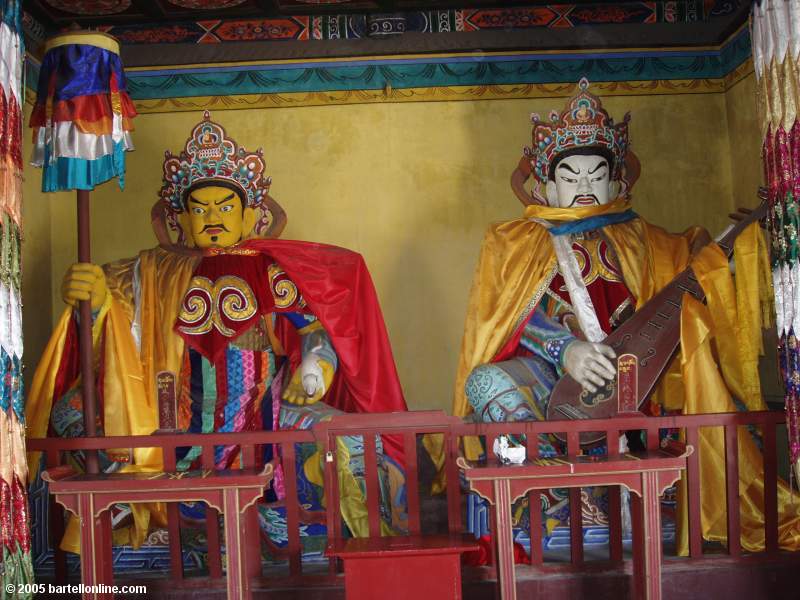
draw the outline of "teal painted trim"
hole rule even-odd
[[[650,52],[574,54],[538,54],[473,57],[454,56],[445,58],[381,59],[243,66],[232,68],[210,68],[162,71],[136,71],[128,73],[128,89],[134,99],[148,100],[179,97],[366,90],[381,90],[388,82],[395,89],[463,86],[573,83],[585,76],[591,81],[634,81],[704,79],[719,79],[731,72],[748,59],[751,53],[749,31],[744,30],[719,51]]]
[[[195,67],[129,71],[127,75],[128,90],[134,100],[153,100],[184,97],[323,92],[383,89],[388,82],[394,89],[466,86],[574,83],[584,76],[591,81],[607,82],[670,80],[720,79],[732,72],[751,56],[749,29],[744,28],[719,50],[655,51],[651,50],[557,54],[529,53],[514,55],[503,55],[397,58],[357,58],[326,62],[312,61],[279,64]],[[29,83],[38,79],[38,67],[29,59],[26,66]]]

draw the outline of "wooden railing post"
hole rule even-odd
[[[543,564],[543,559],[542,506],[541,499],[542,493],[538,490],[533,490],[528,493],[529,521],[530,557],[532,565],[539,565]],[[526,433],[526,454],[528,460],[533,460],[539,457],[539,438],[538,434],[532,433]]]
[[[318,440],[318,444],[322,446],[324,465],[324,474],[326,485],[325,493],[326,499],[326,532],[329,546],[342,539],[341,525],[340,504],[338,486],[338,474],[337,465],[338,461],[336,435],[329,430],[330,421],[324,421],[315,425],[314,432]],[[286,500],[288,504],[292,488],[296,488],[295,480],[290,478],[289,470],[294,473],[294,464],[287,462],[284,445],[281,445],[285,475]],[[329,565],[329,575],[335,576],[338,570],[338,559],[331,555],[328,560]]]
[[[645,553],[644,514],[642,497],[635,494],[630,494],[631,504],[632,538],[633,564],[633,593],[631,597],[636,599],[645,598],[645,590],[641,587],[645,579]]]
[[[738,455],[738,428],[735,424],[725,426],[726,485],[727,528],[728,540],[728,553],[732,556],[739,556],[741,552],[740,523],[739,482]]]
[[[301,557],[302,550],[299,533],[299,502],[297,492],[297,473],[295,464],[296,458],[295,444],[291,442],[281,444],[281,452],[285,486],[285,495],[284,502],[286,514],[287,532],[287,546],[289,554],[289,570],[291,575],[298,576],[302,573]],[[332,512],[338,516],[338,494],[335,499],[329,497],[328,502],[336,502]],[[329,529],[328,537],[331,537]]]
[[[417,447],[416,442],[417,438],[416,433],[410,432],[404,433],[404,448],[406,468],[406,484],[408,528],[411,535],[417,535],[421,534],[420,512]]]
[[[582,492],[581,488],[569,488],[568,492],[569,498],[569,510],[570,546],[571,562],[573,566],[578,566],[582,564],[584,560],[582,510]],[[577,456],[580,452],[579,431],[567,431],[567,454],[570,456]]]
[[[764,488],[765,528],[765,544],[767,553],[775,553],[779,551],[778,536],[777,472],[776,445],[776,425],[772,423],[765,423],[762,428],[763,444]]]
[[[222,566],[220,546],[219,517],[219,511],[211,506],[205,505],[206,519],[207,558],[208,562],[209,574],[212,578],[222,578]],[[215,466],[215,450],[213,445],[206,445],[202,447],[202,464],[204,469],[214,470]]]
[[[608,517],[609,539],[609,560],[613,562],[621,562],[623,558],[622,512],[621,490],[619,486],[608,486],[608,500],[609,512]],[[619,455],[619,439],[620,431],[611,429],[606,431],[607,441],[607,452],[610,459]]]
[[[369,533],[370,537],[381,537],[380,516],[380,506],[376,443],[375,435],[366,431],[362,437],[363,441],[365,470],[364,477],[367,497],[366,500],[368,516]]]
[[[168,539],[170,555],[170,573],[172,578],[177,581],[181,581],[183,577],[182,550],[180,531],[180,517],[178,503],[170,502],[166,504],[167,512],[167,523]],[[175,446],[170,446],[165,444],[167,435],[157,438],[163,442],[162,449],[164,467],[166,471],[176,471],[176,459]]]
[[[646,430],[647,436],[647,450],[655,450],[659,448],[660,438],[659,434],[660,432],[658,427],[650,427]]]
[[[459,451],[459,438],[456,432],[449,430],[445,435],[444,445],[445,453],[445,468],[446,472],[448,516],[448,525],[450,533],[460,533],[462,529],[461,506],[461,495],[459,474],[459,470],[456,461]]]
[[[65,512],[61,505],[57,504],[53,496],[49,495],[48,500],[49,524],[49,529],[50,541],[53,545],[54,567],[55,583],[62,584],[66,583],[67,570],[66,559],[66,555],[60,546],[65,530]],[[61,452],[57,450],[44,451],[45,466],[49,469],[59,466],[61,463]]]
[[[699,558],[703,557],[702,543],[700,476],[699,460],[700,450],[698,426],[686,426],[686,443],[694,448],[694,452],[687,458],[687,470],[685,475],[688,517],[689,553],[691,558]]]
[[[245,509],[242,519],[244,529],[242,537],[245,547],[240,549],[243,558],[246,577],[251,579],[261,574],[261,545],[259,515],[257,506],[253,504]],[[242,468],[249,468],[256,469],[262,467],[261,462],[257,457],[255,444],[244,444],[240,447],[241,455],[240,464]]]

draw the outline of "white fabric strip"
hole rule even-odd
[[[123,139],[125,135],[123,128],[122,115],[117,113],[113,113],[112,120],[112,134],[111,134],[113,142],[116,143]]]
[[[2,86],[8,100],[13,96],[20,107],[22,106],[21,93],[22,69],[22,58],[20,50],[20,43],[18,35],[6,24],[2,23],[0,26],[0,86]]]
[[[606,336],[600,325],[590,296],[583,280],[580,268],[572,248],[572,240],[570,235],[555,236],[551,235],[561,275],[564,279],[578,322],[587,340],[595,343],[603,340]]]
[[[792,327],[796,332],[800,331],[800,313],[797,309],[800,304],[800,288],[797,284],[797,279],[800,274],[800,265],[796,262],[793,266],[785,265],[773,270],[773,282],[775,294],[776,326],[778,334],[787,334]]]
[[[778,63],[782,63],[785,58],[789,43],[789,17],[788,6],[791,2],[781,1],[776,2],[771,2],[771,9],[770,13],[773,33],[774,31],[774,44],[775,58]]]
[[[596,343],[602,341],[606,336],[599,323],[595,309],[582,277],[581,271],[572,249],[572,236],[568,235],[556,236],[551,234],[550,237],[553,244],[560,272],[565,282],[575,314],[582,332],[588,341]],[[547,220],[537,218],[531,218],[530,220],[539,224],[549,230],[554,226]]]
[[[790,39],[789,42],[789,50],[794,60],[797,60],[800,53],[800,5],[797,1],[787,2],[788,6],[789,32]]]
[[[31,162],[33,166],[41,167],[44,163],[45,147],[54,142],[51,155],[56,158],[74,158],[92,160],[114,153],[114,142],[113,135],[96,135],[80,131],[74,122],[60,122],[55,124],[52,129],[45,127],[39,127],[37,134],[37,141],[32,151]],[[133,150],[132,138],[129,132],[123,132],[120,138],[126,151]],[[50,137],[52,131],[55,137]]]
[[[13,286],[9,286],[9,292],[10,338],[10,346],[14,354],[21,360],[23,353],[22,309],[19,295]]]
[[[0,346],[9,356],[13,355],[14,351],[10,336],[11,328],[10,308],[9,305],[10,294],[9,287],[0,282]]]
[[[763,45],[763,32],[762,34],[763,20],[762,7],[754,3],[752,9],[750,23],[751,43],[752,47],[754,68],[757,80],[762,77],[764,68]]]
[[[786,333],[785,326],[785,303],[784,296],[785,292],[783,284],[782,273],[782,267],[777,267],[772,270],[772,274],[774,294],[776,317],[776,330],[779,336]]]
[[[794,262],[788,272],[788,278],[784,282],[784,286],[788,287],[790,302],[790,313],[791,320],[787,320],[785,327],[792,327],[796,335],[800,334],[800,263]]]
[[[770,21],[770,8],[769,4],[764,4],[762,7],[763,11],[762,26],[762,54],[765,70],[768,68],[774,56],[774,46],[773,33]]]

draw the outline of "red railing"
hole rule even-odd
[[[450,532],[462,531],[462,502],[456,461],[463,436],[481,436],[489,449],[500,434],[521,434],[536,442],[539,434],[556,433],[567,440],[567,454],[576,456],[580,452],[579,439],[580,432],[604,432],[609,440],[616,440],[623,431],[644,430],[649,449],[658,447],[660,430],[680,430],[696,451],[689,458],[687,473],[689,557],[701,558],[704,554],[700,520],[700,429],[708,427],[724,428],[726,476],[725,490],[727,511],[728,555],[735,557],[741,555],[739,498],[738,427],[754,426],[760,431],[763,442],[765,527],[766,554],[778,552],[777,458],[776,427],[786,421],[783,412],[757,412],[658,417],[630,417],[600,420],[532,422],[497,424],[469,424],[438,411],[413,411],[405,413],[338,416],[307,431],[190,434],[60,439],[27,439],[28,450],[44,451],[48,467],[59,465],[64,451],[130,447],[162,447],[165,456],[165,470],[175,470],[175,451],[178,447],[201,446],[203,468],[214,468],[214,446],[240,445],[243,467],[256,467],[261,447],[269,443],[279,446],[278,459],[283,465],[288,542],[285,552],[291,579],[304,576],[299,523],[308,516],[298,503],[295,463],[295,443],[316,442],[322,446],[325,458],[328,536],[341,537],[343,526],[339,509],[339,494],[336,474],[336,436],[364,435],[365,485],[370,535],[380,535],[379,492],[376,435],[396,435],[404,441],[409,533],[421,533],[421,504],[417,439],[422,434],[444,435],[447,518]],[[623,558],[620,489],[609,489],[609,560],[618,564]],[[569,494],[571,565],[580,565],[584,559],[580,489]],[[177,504],[170,504],[168,515],[172,581],[183,579]],[[216,511],[209,510],[206,522],[209,550],[209,576],[220,577],[222,572]],[[530,510],[531,563],[537,566],[543,564],[541,511]],[[638,548],[642,508],[637,496],[632,495],[634,551]],[[57,541],[63,531],[62,513],[51,503],[51,538]],[[247,530],[258,532],[258,517],[254,506],[247,517]],[[56,578],[65,577],[64,555],[56,550]],[[528,457],[538,456],[538,442],[528,444]],[[539,492],[530,492],[530,506],[539,507]],[[247,570],[253,575],[261,573],[261,564],[253,562]],[[259,535],[249,535],[246,542],[260,548]],[[616,442],[606,446],[611,455],[619,453]],[[245,555],[258,558],[260,553],[251,548]],[[329,574],[336,573],[336,563],[331,559]]]

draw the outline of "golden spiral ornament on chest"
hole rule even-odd
[[[192,335],[201,335],[215,328],[223,335],[229,337],[235,334],[234,330],[225,324],[225,319],[236,322],[245,321],[254,316],[258,309],[258,303],[252,290],[245,280],[235,276],[222,276],[212,282],[209,278],[202,276],[194,276],[191,281],[182,303],[179,319],[183,324],[179,327],[180,331]]]

